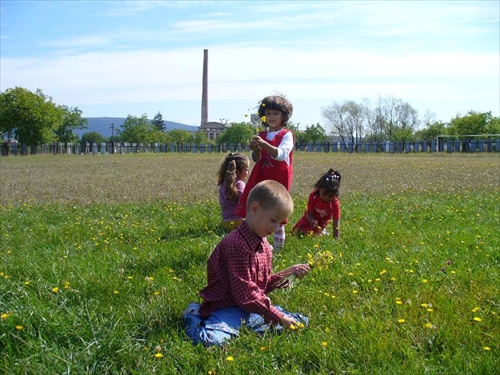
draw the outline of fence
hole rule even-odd
[[[248,144],[205,144],[183,143],[152,143],[148,144],[136,143],[55,143],[30,146],[11,141],[2,143],[1,156],[15,155],[52,154],[76,155],[121,154],[141,153],[145,152],[152,153],[214,153],[232,151],[250,151]],[[455,153],[459,152],[468,153],[500,152],[500,138],[481,140],[477,139],[467,140],[438,140],[408,142],[375,142],[353,143],[335,142],[313,143],[299,143],[295,144],[295,150],[307,152],[358,153],[433,153],[440,152]]]

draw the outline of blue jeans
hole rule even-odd
[[[281,332],[284,328],[280,325],[271,326],[265,322],[261,315],[253,313],[249,313],[236,306],[228,307],[220,309],[211,314],[206,320],[199,317],[199,312],[200,304],[196,303],[190,303],[183,314],[183,323],[186,333],[195,345],[201,343],[207,346],[223,346],[230,338],[239,336],[239,328],[243,324],[255,332],[263,334],[272,328],[275,332]],[[309,319],[301,314],[297,313],[291,313],[276,305],[278,310],[289,316],[291,316],[298,322],[308,326]]]

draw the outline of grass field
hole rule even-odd
[[[285,249],[274,256],[277,270],[299,262],[313,262],[317,267],[290,289],[272,293],[272,302],[310,317],[310,328],[260,336],[245,331],[224,349],[193,347],[182,331],[180,315],[205,284],[205,261],[224,233],[221,228],[215,175],[223,154],[185,154],[5,157],[0,159],[0,353],[0,374],[457,374],[498,374],[499,361],[500,159],[498,155],[360,155],[297,153],[295,157],[295,174],[292,194],[296,207],[290,221],[294,223],[303,212],[312,183],[331,166],[342,172],[341,198],[342,212],[340,241],[330,236],[299,238],[288,235]]]

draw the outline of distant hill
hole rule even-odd
[[[105,137],[110,137],[112,134],[111,124],[115,124],[114,125],[115,136],[117,134],[117,130],[121,129],[121,127],[127,118],[105,117],[90,117],[86,118],[88,122],[88,126],[86,129],[78,130],[74,130],[74,133],[81,137],[84,133],[95,132],[99,133]],[[198,131],[198,127],[170,121],[165,121],[165,127],[166,131],[177,129],[186,130],[192,132]]]

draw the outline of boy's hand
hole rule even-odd
[[[310,270],[311,269],[309,264],[305,263],[306,264],[298,264],[291,267],[292,271],[299,279],[306,275]]]
[[[290,316],[288,316],[284,314],[282,318],[282,323],[285,328],[289,328],[292,326],[297,327],[298,325],[298,324],[294,318]]]

